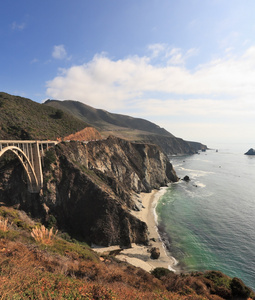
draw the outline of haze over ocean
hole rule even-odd
[[[255,290],[255,236],[254,231],[255,209],[254,190],[255,168],[255,156],[247,156],[243,153],[248,151],[251,145],[236,145],[223,145],[216,150],[208,150],[197,155],[177,157],[171,157],[170,159],[180,179],[187,175],[191,178],[190,182],[181,181],[170,186],[167,191],[161,198],[157,206],[158,221],[164,223],[166,232],[170,235],[171,242],[171,253],[185,269],[192,271],[219,270],[232,277],[240,277],[245,284]]]

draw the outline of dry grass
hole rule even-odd
[[[200,300],[207,299],[212,300],[229,299],[233,296],[230,287],[231,279],[222,273],[213,271],[204,273],[184,274],[179,275],[172,273],[164,274],[157,272],[161,276],[157,278],[141,269],[120,261],[114,257],[109,256],[99,259],[98,255],[87,246],[79,243],[70,243],[56,236],[53,229],[49,230],[42,226],[33,229],[32,234],[29,226],[16,226],[15,220],[12,227],[9,226],[8,231],[0,236],[0,299],[55,299],[80,299],[137,300]],[[9,220],[17,217],[12,210],[5,208],[0,217],[3,228],[7,230]],[[31,235],[41,244],[32,243]]]
[[[52,244],[54,239],[56,236],[58,231],[57,230],[54,234],[53,231],[53,227],[49,230],[43,225],[39,227],[37,227],[32,229],[31,235],[36,241],[46,245],[48,244]]]
[[[1,218],[0,216],[0,230],[4,231],[5,232],[9,231],[8,230],[8,218]]]
[[[68,256],[53,255],[32,245],[26,245],[22,243],[9,241],[5,239],[0,239],[0,263],[1,267],[0,274],[0,299],[87,299],[102,299],[115,300],[124,299],[128,300],[134,299],[141,300],[145,299],[149,300],[184,299],[184,298],[167,291],[158,281],[148,274],[148,278],[139,277],[139,275],[143,275],[145,272],[134,267],[123,264],[110,259],[105,262],[98,263],[78,258],[74,260]],[[150,281],[155,279],[155,285]]]

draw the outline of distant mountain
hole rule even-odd
[[[93,131],[93,136],[102,136],[104,139],[111,135],[131,141],[136,141],[157,144],[164,150],[166,154],[190,154],[207,147],[200,143],[183,141],[183,139],[177,138],[172,134],[152,122],[139,118],[135,118],[120,114],[111,113],[101,109],[96,109],[92,107],[76,101],[66,100],[67,101],[49,100],[42,105],[29,99],[0,92],[0,139],[18,139],[22,140],[27,139],[63,139],[69,136],[81,137],[89,140],[88,133]],[[84,128],[93,127],[97,129],[101,134],[97,133],[95,129],[91,129],[85,135]]]
[[[170,137],[174,137],[173,135],[164,129],[153,123],[144,119],[131,117],[126,115],[111,113],[107,111],[100,109],[96,109],[90,106],[77,101],[67,100],[63,101],[53,100],[48,100],[44,103],[47,105],[70,113],[81,120],[92,125],[100,131],[105,132],[109,132],[116,131],[123,132],[123,134],[129,130],[139,132],[134,132],[135,135],[138,135],[139,133],[144,134],[144,132],[149,133],[161,135]]]
[[[155,124],[149,121],[120,114],[111,113],[101,109],[97,109],[77,101],[67,100],[63,101],[53,100],[47,100],[44,104],[51,107],[62,110],[69,113],[99,130],[102,136],[107,137],[112,135],[132,141],[137,141],[157,144],[168,154],[192,154],[199,150],[207,148],[206,146],[200,143],[194,142],[187,142],[180,138],[177,138],[169,132]]]
[[[88,124],[81,120],[76,118],[73,116],[56,108],[40,104],[26,98],[10,95],[6,93],[0,92],[0,139],[29,139],[27,140],[36,139],[53,139],[62,138],[88,127]]]

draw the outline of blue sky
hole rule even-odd
[[[42,1],[26,0],[1,1],[0,37],[1,41],[0,72],[0,90],[12,94],[23,96],[39,102],[49,98],[62,100],[67,99],[77,100],[92,106],[110,111],[147,119],[165,128],[175,135],[184,139],[200,141],[209,145],[224,142],[248,142],[255,148],[255,136],[253,132],[255,124],[255,0],[138,0],[74,0],[46,0]]]

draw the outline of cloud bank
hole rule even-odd
[[[152,120],[165,127],[173,125],[180,128],[180,135],[185,133],[181,125],[189,120],[191,127],[195,128],[197,123],[202,124],[206,127],[215,126],[222,123],[222,130],[226,129],[226,135],[231,123],[233,129],[242,123],[254,123],[255,117],[255,46],[248,48],[241,56],[226,54],[226,57],[213,60],[205,64],[199,65],[193,70],[186,68],[186,61],[199,52],[195,49],[191,49],[185,52],[178,48],[170,48],[165,45],[157,44],[149,47],[150,55],[142,57],[134,56],[123,59],[113,60],[104,55],[95,55],[91,61],[82,65],[73,66],[67,69],[62,69],[60,74],[52,80],[47,82],[47,95],[53,99],[71,99],[80,101],[92,106],[122,113],[129,112],[134,115]],[[55,58],[65,56],[67,52],[61,50],[63,45],[59,45],[56,49]],[[166,128],[175,134],[175,129]]]

